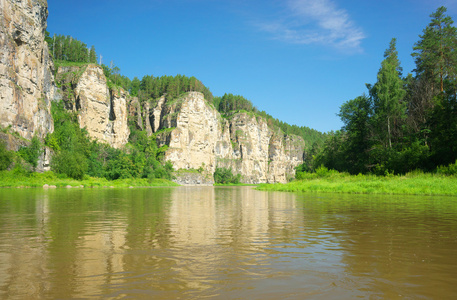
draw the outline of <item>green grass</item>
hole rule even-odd
[[[8,171],[0,171],[0,187],[41,187],[46,184],[50,185],[54,185],[58,187],[65,187],[68,185],[74,187],[78,187],[82,185],[85,187],[91,187],[95,188],[100,187],[141,187],[164,186],[178,186],[178,184],[165,179],[153,179],[151,180],[142,178],[120,179],[111,181],[104,178],[87,177],[82,180],[76,180],[58,175],[50,171],[42,173],[31,173]]]
[[[390,176],[358,175],[354,176],[342,173],[332,172],[320,176],[316,174],[307,174],[303,179],[294,181],[286,184],[262,184],[256,189],[266,191],[310,192],[323,193],[341,193],[364,194],[408,195],[446,195],[457,196],[457,177],[453,176],[445,176],[437,174],[426,174],[418,172],[410,173],[403,176]]]
[[[68,67],[79,66],[77,67],[89,65],[91,63],[83,62],[74,62],[62,60],[54,60],[54,64],[56,69],[61,66],[64,67]]]

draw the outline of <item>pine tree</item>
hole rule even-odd
[[[95,49],[96,48],[92,45],[90,50],[89,61],[91,63],[92,63],[96,64],[97,62],[97,55]]]
[[[418,77],[425,77],[433,81],[439,91],[444,92],[446,88],[446,82],[454,86],[456,77],[457,57],[456,46],[457,48],[457,33],[456,29],[453,25],[453,20],[445,14],[447,10],[445,7],[439,7],[437,11],[430,15],[432,19],[428,26],[424,29],[423,34],[413,48],[415,52],[411,55],[415,58],[416,67],[415,71]]]

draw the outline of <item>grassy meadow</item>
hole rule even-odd
[[[108,180],[105,178],[100,178],[85,176],[83,180],[77,180],[64,176],[60,174],[56,174],[51,171],[41,173],[31,172],[33,173],[8,171],[0,171],[0,187],[42,187],[46,184],[50,186],[61,187],[65,187],[69,186],[74,187],[81,187],[81,186],[90,188],[107,187],[143,187],[166,186],[178,186],[178,184],[165,179],[154,179],[136,178],[112,180]]]
[[[326,172],[318,173],[307,173],[302,175],[300,180],[296,180],[286,184],[262,184],[257,187],[258,190],[271,191],[305,192],[328,193],[378,194],[397,195],[444,195],[457,196],[457,177],[438,174],[417,172],[412,172],[405,175],[390,175],[386,176],[366,175],[350,175],[346,173],[339,173],[328,169]]]

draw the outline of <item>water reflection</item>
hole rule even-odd
[[[226,299],[239,298],[268,299],[287,298],[337,299],[368,298],[449,298],[457,293],[455,251],[457,244],[457,209],[453,198],[386,197],[314,195],[258,192],[248,187],[182,187],[178,188],[86,190],[3,190],[0,196],[0,298],[16,299],[63,298],[143,298],[147,299],[208,298]]]

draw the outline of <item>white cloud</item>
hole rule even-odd
[[[288,42],[299,44],[318,44],[329,45],[344,51],[361,51],[361,42],[365,37],[364,33],[359,27],[354,24],[346,10],[338,8],[333,0],[289,0],[287,3],[287,17],[281,20],[258,24],[259,28],[264,31],[271,33],[276,38]]]

